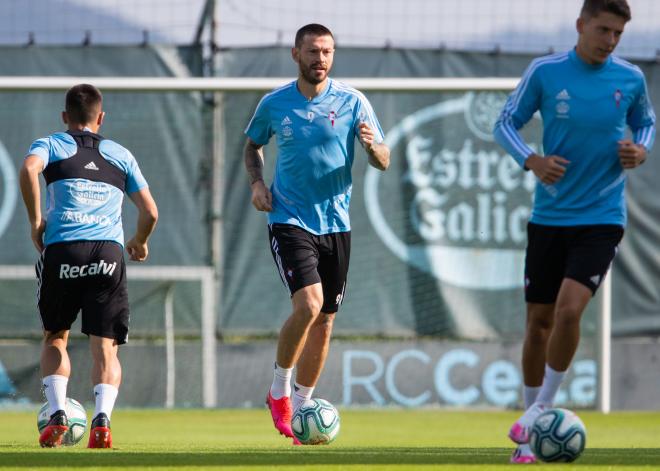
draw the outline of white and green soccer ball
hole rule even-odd
[[[337,409],[329,402],[323,399],[317,398],[313,398],[302,403],[294,413],[291,424],[293,432],[297,439],[302,443],[307,445],[328,444],[335,440],[340,430],[340,421]]]
[[[545,462],[571,462],[577,459],[584,450],[586,443],[586,429],[580,418],[570,410],[555,408],[546,411],[537,418],[530,433],[530,446],[536,457]]]
[[[65,411],[67,416],[69,429],[63,437],[62,444],[69,446],[74,445],[80,441],[84,435],[87,424],[87,417],[86,412],[82,405],[76,400],[66,397]],[[37,424],[40,435],[50,419],[48,403],[44,403],[39,411]]]

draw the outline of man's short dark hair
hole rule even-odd
[[[92,85],[88,84],[80,84],[72,87],[66,94],[65,109],[70,120],[78,124],[86,124],[91,123],[97,119],[98,114],[102,108],[102,96],[100,91]]]
[[[305,35],[320,36],[324,36],[328,35],[334,39],[332,32],[326,27],[320,24],[316,24],[312,23],[314,24],[309,24],[302,27],[297,31],[295,38],[295,47],[299,49],[302,45]]]
[[[581,12],[581,16],[594,17],[603,12],[610,13],[625,19],[626,22],[630,21],[631,17],[631,12],[627,0],[585,0]]]

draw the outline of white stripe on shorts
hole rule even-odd
[[[283,283],[286,287],[289,292],[290,296],[292,296],[292,292],[287,279],[285,275],[278,249],[279,247],[276,239],[274,233],[272,237],[271,245],[275,254],[276,262],[278,269],[279,273]],[[271,228],[271,235],[272,233],[272,226]]]

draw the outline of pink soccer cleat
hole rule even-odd
[[[545,411],[545,406],[539,403],[534,403],[512,426],[507,436],[516,444],[527,444],[529,441],[529,433],[536,419],[540,415]]]
[[[523,426],[520,422],[515,422],[512,426],[508,434],[508,436],[514,443],[519,444],[527,444],[529,441],[529,431],[528,427]]]
[[[297,438],[295,437],[291,428],[292,410],[291,402],[289,397],[285,396],[279,399],[274,399],[269,390],[266,400],[266,404],[270,410],[275,428],[283,435],[293,439],[293,444],[297,446],[301,444]]]
[[[510,459],[510,463],[515,464],[532,464],[536,463],[536,458],[529,448],[530,447],[522,445],[517,447],[513,452]]]

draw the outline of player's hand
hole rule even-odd
[[[135,261],[142,262],[146,260],[148,256],[148,246],[147,242],[142,242],[138,241],[136,237],[134,237],[128,241],[125,246],[126,250],[129,255],[130,260]]]
[[[531,154],[525,162],[525,166],[531,170],[538,177],[541,182],[548,184],[553,184],[558,182],[564,175],[566,171],[566,166],[571,162],[561,156],[552,155],[543,157],[536,154]]]
[[[272,211],[272,195],[270,191],[266,186],[263,180],[258,180],[251,185],[252,191],[252,196],[251,201],[254,207],[259,211],[263,211],[268,212]]]
[[[39,224],[31,228],[31,238],[35,247],[39,253],[42,253],[44,249],[43,238],[46,226],[46,222],[43,218]]]
[[[361,144],[367,151],[371,150],[372,146],[373,146],[375,137],[374,132],[371,128],[366,122],[359,123],[359,140]]]
[[[618,151],[619,160],[624,169],[629,169],[636,168],[644,162],[646,158],[646,148],[642,145],[633,143],[630,139],[618,141],[619,146]]]

